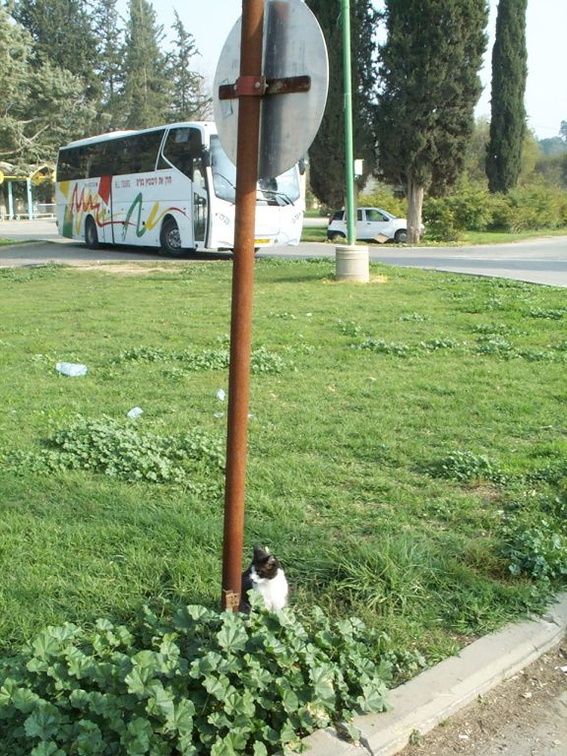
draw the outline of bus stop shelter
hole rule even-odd
[[[3,185],[6,187],[7,207],[4,203],[3,197],[0,197],[0,220],[19,220],[23,218],[33,220],[38,218],[53,217],[55,213],[55,204],[50,202],[38,203],[34,201],[34,188],[46,183],[54,184],[54,169],[46,164],[37,168],[28,176],[14,174],[10,175],[0,171],[0,190]],[[25,202],[17,204],[14,197],[14,187],[19,184],[25,184]]]

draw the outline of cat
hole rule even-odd
[[[240,611],[250,612],[250,604],[248,600],[248,594],[250,590],[255,590],[260,593],[268,610],[273,611],[284,609],[287,604],[288,592],[288,584],[284,571],[276,557],[272,555],[267,547],[264,549],[254,544],[253,551],[253,558],[249,567],[242,576]]]

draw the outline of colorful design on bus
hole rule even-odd
[[[161,210],[159,201],[154,202],[144,223],[142,219],[143,193],[139,192],[128,209],[124,220],[112,218],[110,205],[112,181],[112,176],[103,176],[99,181],[97,189],[93,192],[91,188],[83,186],[79,189],[79,184],[67,181],[59,183],[59,190],[68,200],[65,210],[63,222],[62,235],[68,238],[74,238],[80,235],[85,214],[91,214],[99,228],[110,226],[120,225],[122,230],[122,241],[124,241],[129,227],[134,226],[136,235],[139,239],[147,232],[155,228],[168,213],[175,213],[187,216],[186,212],[181,207],[169,206]],[[70,200],[69,195],[72,184],[73,186]],[[130,220],[135,213],[134,223]]]
[[[157,224],[159,224],[166,214],[172,212],[177,212],[184,215],[186,214],[181,208],[169,207],[158,214],[159,208],[159,203],[155,202],[144,224],[141,217],[142,213],[143,195],[141,191],[136,197],[127,212],[122,231],[123,241],[127,232],[128,226],[135,225],[135,232],[137,237],[141,238],[148,230],[152,230]],[[137,208],[137,216],[135,224],[130,224],[130,219]]]

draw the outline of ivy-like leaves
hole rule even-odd
[[[348,721],[356,712],[379,711],[386,708],[385,663],[371,657],[372,634],[358,619],[332,623],[320,609],[301,620],[292,612],[269,613],[256,606],[249,615],[220,614],[200,606],[187,606],[166,622],[147,609],[135,627],[116,626],[102,619],[91,632],[70,624],[45,629],[16,658],[0,660],[0,752],[14,755],[65,756],[73,754],[183,756],[251,754],[261,756],[298,749],[302,737],[315,729]]]

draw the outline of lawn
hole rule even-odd
[[[456,246],[510,243],[545,236],[563,236],[567,234],[567,228],[559,229],[542,229],[519,232],[508,232],[486,231],[481,232],[469,231],[464,232],[458,242],[451,241],[447,242],[432,241],[425,235],[420,242],[420,246],[431,246],[452,248]],[[327,242],[326,226],[304,226],[301,242]]]
[[[564,290],[507,281],[373,266],[370,285],[334,283],[332,261],[256,261],[256,271],[247,496],[245,564],[254,542],[268,544],[283,562],[291,587],[291,603],[300,613],[315,604],[334,617],[358,616],[387,635],[401,677],[437,660],[510,619],[540,608],[567,577],[566,307]],[[4,651],[15,648],[46,625],[69,621],[90,625],[99,617],[128,622],[142,605],[219,604],[223,515],[223,453],[226,429],[226,403],[216,395],[227,388],[227,335],[229,328],[231,261],[114,265],[98,270],[53,266],[0,270],[0,347],[2,355],[0,513],[3,535],[0,551],[0,641]],[[83,363],[89,368],[85,377],[68,378],[55,371],[60,361]],[[138,405],[144,413],[132,421],[125,414]]]

